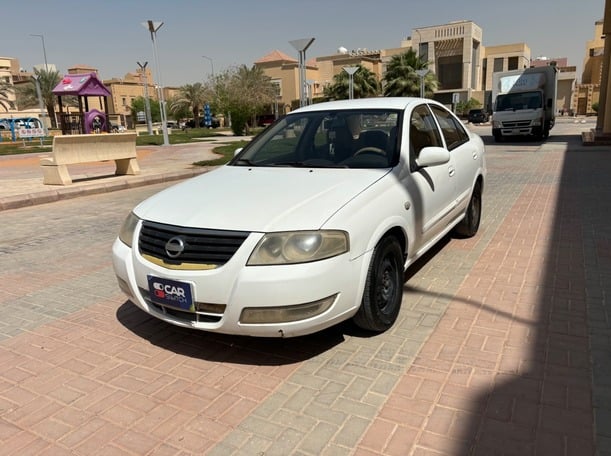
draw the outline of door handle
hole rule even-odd
[[[453,176],[455,173],[455,169],[454,167],[450,167],[448,171],[450,177],[454,177]]]

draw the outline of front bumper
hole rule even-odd
[[[542,130],[541,126],[519,126],[517,127],[511,127],[493,128],[492,132],[494,137],[495,136],[536,136],[541,134]]]
[[[268,337],[290,337],[313,333],[334,325],[354,315],[360,304],[364,283],[371,254],[364,255],[352,260],[348,254],[310,263],[291,265],[261,266],[245,266],[248,257],[261,235],[251,234],[229,262],[216,269],[200,271],[171,270],[152,263],[141,257],[138,252],[117,239],[112,246],[113,265],[120,287],[129,297],[132,302],[149,314],[167,322],[180,326],[220,333]],[[292,306],[311,303],[334,296],[332,305],[322,313],[302,320],[278,323],[247,324],[239,320],[244,309]],[[151,301],[147,276],[178,281],[191,285],[195,307],[189,311],[158,305]]]

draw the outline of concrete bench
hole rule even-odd
[[[143,135],[148,135],[148,126],[145,124],[139,124],[135,125],[135,130],[138,136]],[[156,123],[152,125],[152,134],[155,135],[162,135],[163,133],[162,125],[158,123]],[[172,130],[173,129],[168,126],[167,127],[168,134],[172,134]]]
[[[136,133],[104,134],[90,134],[54,136],[52,155],[41,158],[40,162],[43,172],[43,183],[49,185],[66,185],[71,184],[72,180],[68,172],[67,165],[114,160],[116,165],[115,175],[134,175],[140,172],[137,161],[136,148]]]

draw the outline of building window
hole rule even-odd
[[[429,59],[428,54],[428,42],[423,42],[425,43],[420,42],[422,43],[419,43],[419,56],[421,56],[422,60],[428,62]]]
[[[503,58],[494,58],[493,68],[493,72],[499,72],[503,71]]]
[[[122,106],[126,106],[127,102],[127,101],[126,97],[122,97]]]
[[[519,65],[519,57],[509,57],[508,60],[508,70],[514,70],[518,69]]]

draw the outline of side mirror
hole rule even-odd
[[[243,149],[244,148],[239,148],[235,150],[234,153],[234,157],[238,155]]]
[[[441,147],[432,146],[430,147],[426,147],[421,150],[418,157],[415,161],[419,167],[425,167],[436,166],[448,163],[450,160],[450,152],[445,149]]]

